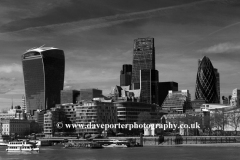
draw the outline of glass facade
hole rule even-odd
[[[203,99],[207,102],[205,103],[218,103],[220,102],[220,98],[219,94],[220,90],[220,84],[218,88],[218,84],[219,80],[217,80],[216,74],[214,70],[214,68],[209,58],[205,56],[204,56],[202,60],[199,61],[199,63],[196,81],[196,87],[195,98],[198,99]]]
[[[72,103],[74,104],[78,102],[80,97],[80,91],[74,90],[62,90],[61,93],[61,104],[68,103]]]
[[[154,42],[154,38],[139,38],[134,40],[134,45],[133,58],[132,77],[132,89],[140,89],[140,70],[147,69],[155,69],[155,51]]]
[[[131,85],[132,70],[132,65],[128,64],[124,64],[123,67],[123,68],[120,73],[120,86],[127,86]]]
[[[81,89],[80,92],[80,101],[91,101],[94,99],[92,98],[97,98],[102,97],[102,90],[96,89]]]
[[[154,104],[158,104],[158,71],[156,70],[149,70],[145,69],[147,70],[140,70],[140,89],[141,87],[140,101],[144,103]]]
[[[153,114],[154,113],[156,109],[156,105],[149,104],[136,102],[114,102],[114,105],[117,109],[117,115],[118,123],[125,124],[133,124],[134,122],[138,122],[138,118],[139,114],[143,112],[147,112],[151,114]]]
[[[26,104],[27,112],[33,113],[37,109],[43,110],[44,109],[48,109],[55,106],[55,104],[60,104],[60,92],[63,88],[65,63],[64,52],[61,50],[53,48],[37,48],[39,49],[34,49],[25,53],[22,57],[22,61],[24,80],[25,86]]]

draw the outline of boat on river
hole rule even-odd
[[[39,152],[39,147],[35,144],[37,143],[33,143],[28,141],[13,141],[8,143],[8,148],[5,150],[8,152]]]

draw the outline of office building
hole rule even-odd
[[[196,84],[195,99],[203,99],[207,102],[205,103],[219,103],[220,101],[220,97],[218,94],[218,88],[217,84],[218,84],[216,75],[216,71],[214,71],[214,68],[209,58],[205,56],[201,59],[203,60],[199,60],[198,71],[197,73]]]
[[[218,69],[214,68],[214,72],[216,77],[216,83],[218,98],[218,103],[220,103],[220,75],[218,71]]]
[[[130,86],[131,84],[132,70],[132,65],[130,64],[124,64],[122,70],[120,72],[120,86]]]
[[[91,101],[94,99],[92,98],[103,97],[102,92],[102,90],[96,89],[81,89],[80,92],[80,101]]]
[[[230,104],[231,106],[235,106],[239,108],[240,106],[240,89],[236,88],[232,91],[232,95],[230,100]]]
[[[3,119],[19,119],[23,120],[26,119],[26,114],[23,109],[22,110],[20,106],[15,106],[14,108],[12,107],[11,109],[4,113],[0,113],[0,120]]]
[[[114,105],[117,109],[117,117],[118,123],[125,124],[134,124],[134,122],[138,123],[139,114],[145,112],[146,112],[152,115],[155,115],[156,108],[157,106],[152,104],[136,102],[114,102]],[[152,123],[156,122],[155,121],[155,119],[153,119]]]
[[[62,90],[61,93],[61,104],[69,103],[73,103],[74,104],[78,102],[80,98],[80,91],[76,90]]]
[[[140,89],[140,70],[145,70],[143,69],[151,70],[149,69],[155,70],[155,51],[154,42],[154,38],[139,38],[134,40],[133,56],[132,77],[131,84],[132,82],[132,89]]]
[[[66,103],[62,104],[57,104],[56,106],[57,108],[61,108],[63,110],[66,117],[72,124],[76,123],[76,107],[78,104],[69,103]]]
[[[29,134],[30,130],[30,122],[28,120],[16,119],[3,119],[5,120],[1,120],[2,126],[2,135],[9,135],[13,134],[18,135],[21,137],[22,137]]]
[[[23,95],[22,98],[22,107],[21,107],[24,111],[25,113],[26,111],[26,102],[25,95]]]
[[[180,91],[170,91],[169,90],[168,95],[164,101],[162,106],[162,110],[168,111],[170,113],[185,113],[186,111],[187,110],[192,109],[191,104],[191,98],[190,94],[188,90],[182,90]]]
[[[56,108],[50,108],[52,109],[48,110],[47,111],[44,115],[44,131],[45,137],[50,137],[54,136],[57,132],[63,132],[64,128],[64,127],[59,129],[59,128],[56,127],[56,124],[59,122],[64,122],[65,124],[65,122],[69,123],[66,120],[66,118],[63,110],[61,109],[63,108],[59,108],[55,107]]]
[[[140,102],[151,104],[158,104],[158,85],[159,80],[158,77],[158,71],[156,70],[146,69],[142,69],[144,70],[140,70],[140,85],[141,91],[140,98]]]
[[[76,106],[76,123],[82,124],[85,126],[90,124],[116,124],[117,122],[117,112],[116,107],[114,107],[113,103],[109,102],[99,101],[95,101],[95,100],[91,102],[83,102]],[[106,129],[102,128],[92,127],[94,128],[87,128],[85,129],[81,128],[77,128],[76,131],[77,133],[84,134],[84,133],[95,134],[102,133],[102,131]]]
[[[25,88],[26,104],[27,112],[33,114],[34,111],[38,109],[42,110],[51,108],[55,106],[55,104],[60,104],[60,91],[63,90],[64,78],[65,60],[63,51],[59,49],[50,47],[41,47],[39,48],[31,49],[22,55],[22,61],[24,81]]]
[[[112,101],[117,102],[124,102],[128,101],[135,102],[140,102],[140,95],[141,91],[140,89],[136,90],[132,90],[131,91],[130,86],[115,86],[111,88],[111,91],[110,96],[112,100]]]
[[[172,90],[173,91],[178,91],[178,83],[176,82],[170,81],[172,82],[159,82],[158,85],[158,89],[159,93],[158,91],[159,102],[159,106],[162,106],[162,104],[167,96],[168,95],[168,91]]]

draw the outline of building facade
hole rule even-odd
[[[16,107],[9,110],[5,113],[0,113],[0,119],[22,119],[20,120],[26,119],[26,114],[23,109],[22,109],[17,106]]]
[[[41,47],[39,48],[31,49],[22,55],[22,61],[24,81],[25,88],[26,104],[27,112],[33,113],[35,110],[39,109],[41,110],[48,109],[55,106],[55,104],[60,104],[60,92],[63,88],[64,78],[65,63],[64,52],[60,49],[49,47]]]
[[[159,103],[158,98],[158,84],[159,80],[158,71],[156,70],[143,69],[145,70],[140,70],[140,87],[141,91],[140,98],[140,102],[151,104],[157,104]]]
[[[201,59],[203,60],[199,60],[198,71],[197,73],[196,84],[195,99],[203,99],[208,103],[220,103],[220,97],[218,93],[218,88],[217,83],[218,85],[219,80],[217,80],[216,73],[214,70],[214,68],[209,58],[205,56]]]
[[[155,70],[155,53],[154,38],[139,38],[134,40],[133,56],[132,77],[132,89],[140,89],[140,70],[146,69],[151,70],[149,69]]]
[[[21,137],[29,134],[30,130],[30,122],[28,120],[14,119],[4,119],[6,120],[1,120],[2,126],[2,135],[13,135],[11,134],[19,135]]]
[[[95,98],[101,97],[103,96],[102,94],[102,90],[96,89],[92,88],[94,89],[81,89],[80,92],[80,101],[92,101],[94,97]]]
[[[132,65],[130,64],[124,64],[122,70],[120,72],[120,86],[130,86],[131,84],[132,70]]]
[[[62,90],[61,93],[61,104],[69,103],[73,103],[73,104],[77,103],[80,99],[80,91],[76,90]]]
[[[125,124],[133,124],[135,121],[136,123],[138,122],[139,114],[145,112],[150,113],[148,114],[154,115],[157,106],[152,104],[143,103],[139,102],[114,102],[114,105],[117,109],[117,117],[118,123]]]
[[[240,89],[237,88],[232,91],[232,95],[230,100],[230,104],[231,106],[235,106],[239,108],[240,106]]]
[[[176,82],[159,82],[158,85],[158,90],[159,104],[158,102],[159,106],[162,106],[163,103],[168,94],[169,89],[170,90],[174,91],[178,91],[178,83]]]
[[[116,124],[117,122],[117,111],[116,107],[114,107],[113,103],[109,102],[93,101],[91,102],[85,102],[81,103],[77,106],[76,107],[76,123],[81,124],[82,124],[85,126],[89,125],[90,123],[93,124]],[[101,132],[106,129],[94,127],[92,128],[87,128],[85,129],[79,128],[75,131],[80,134],[86,133],[93,134],[101,133]]]
[[[44,131],[45,137],[50,137],[54,136],[55,133],[59,131],[62,131],[60,127],[60,129],[56,127],[56,124],[59,122],[63,122],[63,123],[67,122],[66,119],[64,112],[61,108],[57,108],[57,107],[55,108],[50,108],[52,109],[48,110],[47,111],[44,115]]]
[[[187,110],[192,109],[191,104],[191,98],[190,94],[188,90],[182,90],[180,91],[169,91],[168,95],[164,101],[162,106],[162,110],[165,110],[169,112],[170,113],[185,113],[186,111]]]

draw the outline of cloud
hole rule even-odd
[[[22,66],[18,64],[14,63],[13,64],[5,65],[1,65],[0,68],[0,73],[3,72],[1,73],[5,73],[20,72],[21,74],[22,70]]]
[[[240,50],[240,44],[226,43],[221,43],[216,45],[215,45],[208,48],[207,48],[200,50],[199,51],[199,52],[204,53],[216,53],[214,54],[221,53],[229,53]]]
[[[14,40],[18,40],[16,37],[23,34],[25,35],[24,39],[26,39],[30,38],[25,36],[28,35],[32,37],[35,35],[49,36],[49,33],[65,35],[69,35],[69,34],[81,32],[99,28],[103,28],[112,26],[141,19],[143,19],[155,17],[165,17],[168,15],[169,11],[177,11],[185,9],[189,9],[190,6],[192,8],[191,9],[199,7],[199,5],[201,5],[209,2],[209,0],[203,0],[201,1],[193,2],[185,4],[167,7],[158,8],[145,11],[134,12],[130,13],[120,14],[108,16],[97,18],[88,19],[84,20],[80,20],[72,22],[67,22],[63,23],[46,25],[26,28],[7,32],[1,32],[0,34],[2,38],[3,36],[2,40],[6,40],[14,38]],[[216,1],[216,3],[221,3],[221,1]],[[24,37],[21,37],[21,41],[22,39]],[[47,34],[42,34],[45,33]]]

